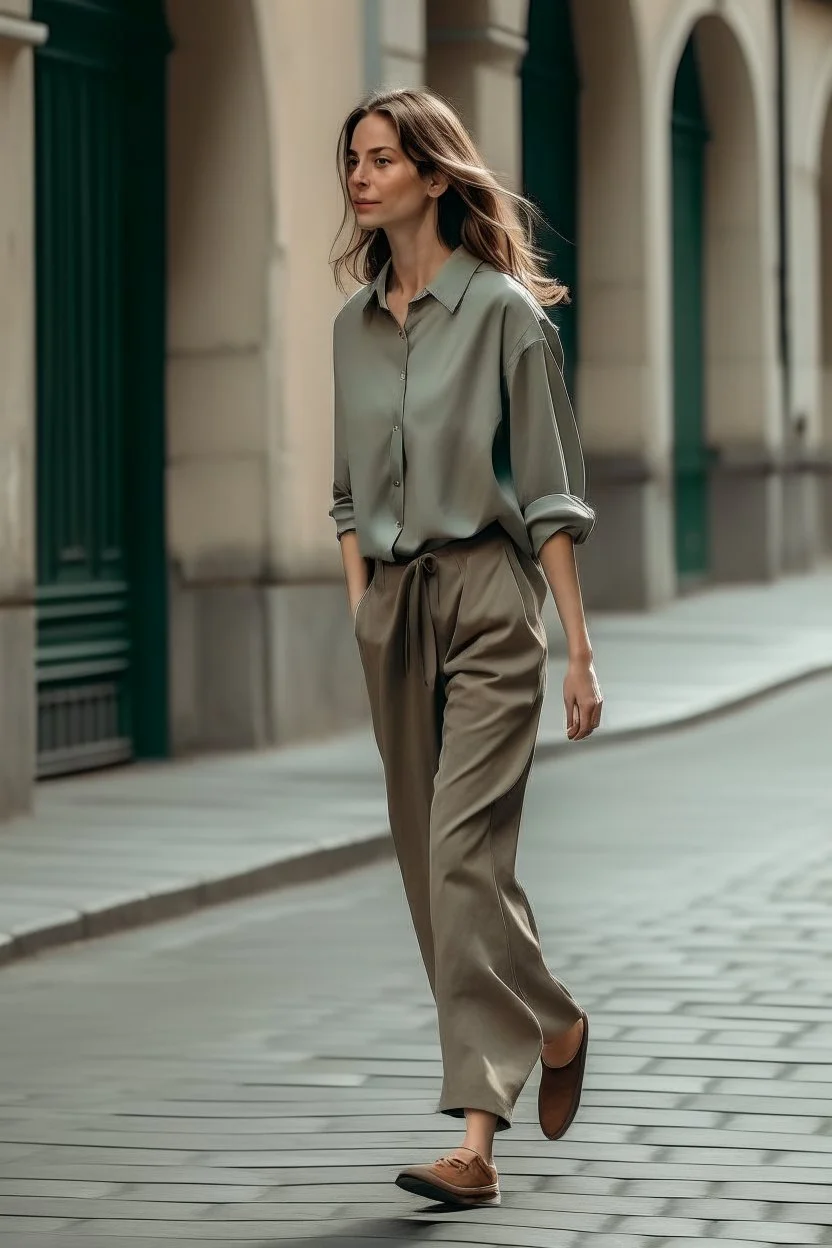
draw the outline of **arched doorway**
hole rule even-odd
[[[827,552],[832,552],[832,100],[830,100],[825,121],[821,154],[820,179],[820,220],[821,240],[820,291],[820,379],[821,439],[825,454],[826,472],[823,485],[822,516],[824,546]]]
[[[165,61],[169,49],[162,0],[98,0],[96,6],[76,0],[35,0],[33,16],[50,27],[50,41],[36,53],[37,509],[37,634],[38,775],[49,776],[120,762],[133,757],[159,757],[167,752],[167,627],[164,522],[164,136]]]
[[[681,585],[705,577],[709,567],[707,462],[704,431],[705,409],[704,308],[705,146],[708,138],[694,37],[690,37],[681,58],[674,87],[672,113],[672,220],[673,364],[675,547],[677,577]]]
[[[552,309],[552,318],[558,326],[564,350],[564,370],[568,388],[574,400],[578,344],[578,321],[575,304],[578,278],[577,238],[578,230],[579,130],[578,104],[579,82],[569,0],[531,0],[528,23],[528,51],[522,66],[522,163],[524,192],[538,205],[547,221],[536,242],[550,257],[550,273],[570,288],[572,303]]]
[[[755,581],[769,579],[779,570],[782,535],[782,481],[778,468],[783,432],[776,329],[777,309],[776,201],[762,173],[761,139],[765,87],[759,62],[745,44],[746,32],[721,16],[704,15],[692,31],[680,14],[678,52],[668,63],[667,98],[674,119],[668,141],[674,226],[672,244],[672,310],[676,323],[668,354],[675,371],[673,390],[674,474],[677,583],[683,585],[706,576],[723,581]]]

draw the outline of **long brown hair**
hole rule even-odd
[[[519,281],[544,307],[568,301],[568,289],[547,275],[544,254],[536,249],[532,241],[533,226],[544,222],[539,210],[528,200],[504,187],[486,166],[464,124],[449,103],[430,90],[407,88],[374,92],[350,112],[339,134],[337,160],[344,201],[344,215],[333,246],[333,254],[350,219],[354,222],[351,235],[341,253],[331,259],[337,285],[344,292],[344,272],[360,283],[373,282],[391,253],[384,229],[364,229],[355,221],[349,191],[347,161],[356,125],[372,112],[385,115],[395,126],[404,154],[415,163],[421,175],[438,172],[448,179],[448,188],[438,199],[438,231],[441,241],[451,250],[462,244],[470,253]]]

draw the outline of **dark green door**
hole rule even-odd
[[[161,0],[34,0],[34,18],[49,24],[50,40],[36,55],[37,352],[38,774],[44,777],[167,752],[165,543],[164,538],[164,70],[167,45]]]
[[[552,256],[551,273],[570,288],[572,303],[551,310],[552,320],[558,325],[564,349],[566,381],[573,396],[578,349],[576,316],[578,205],[578,101],[579,85],[574,48],[569,0],[531,0],[528,27],[528,50],[522,69],[523,184],[526,195],[538,205],[549,224],[537,240],[540,247]]]
[[[708,137],[703,108],[693,40],[689,41],[681,60],[675,84],[672,123],[673,237],[674,455],[675,497],[675,538],[677,574],[682,582],[706,576],[709,565],[707,460],[704,431],[704,326],[703,303],[704,186],[704,148]]]

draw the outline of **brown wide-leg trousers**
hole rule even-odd
[[[439,1111],[460,1118],[466,1108],[488,1111],[498,1116],[498,1129],[509,1128],[516,1101],[540,1055],[541,1045],[574,1025],[581,1015],[571,993],[546,969],[530,904],[514,873],[523,798],[532,762],[546,679],[547,644],[541,614],[547,587],[541,568],[494,525],[482,534],[399,564],[376,561],[372,580],[355,613],[356,634],[367,683],[376,739],[384,766],[390,823],[407,898],[437,1009],[444,1075]]]

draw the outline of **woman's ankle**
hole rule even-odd
[[[466,1110],[466,1131],[464,1140],[461,1147],[475,1152],[489,1164],[493,1164],[492,1156],[494,1136],[496,1132],[497,1120],[495,1115],[480,1110]]]
[[[463,1160],[471,1157],[472,1154],[475,1154],[488,1164],[493,1165],[492,1149],[486,1147],[482,1141],[470,1140],[466,1137],[462,1144],[457,1146],[458,1150],[465,1150],[461,1152]]]

